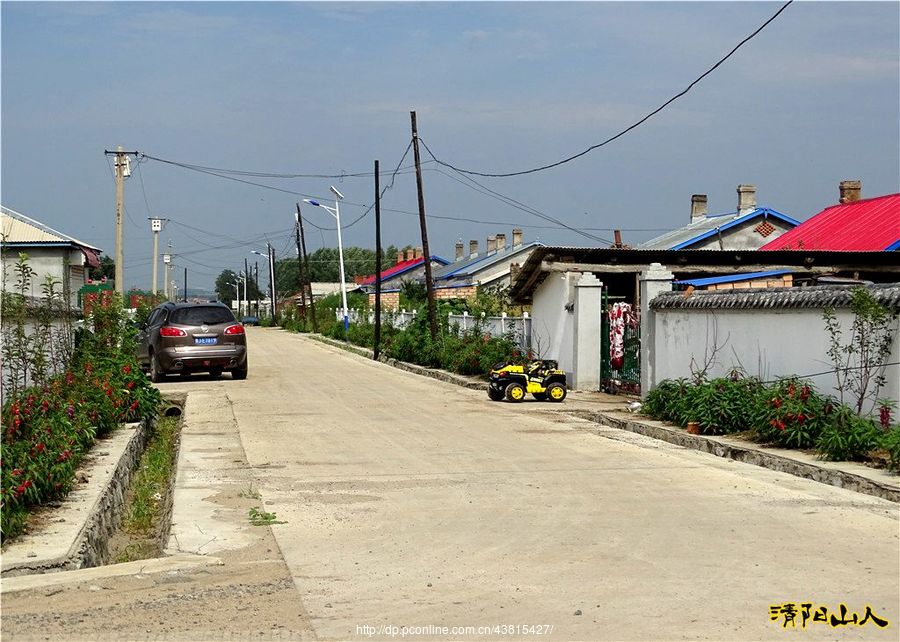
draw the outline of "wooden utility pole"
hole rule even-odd
[[[301,213],[299,203],[296,203],[296,216],[295,235],[298,269],[298,276],[300,295],[300,301],[301,317],[305,320],[307,315],[306,300],[306,282],[300,236],[300,219]]]
[[[438,330],[431,265],[430,253],[428,244],[426,219],[418,137],[417,132],[416,111],[410,111],[411,118],[412,138],[416,171],[416,177],[422,244],[424,256],[425,276],[428,304],[428,312],[430,333],[432,341],[437,340]]]
[[[258,270],[258,261],[255,261],[254,278],[256,289],[256,301],[255,316],[260,317],[260,309],[259,311],[260,303],[259,275]]]
[[[183,287],[184,291],[183,296],[183,302],[187,303],[187,293],[188,271],[187,267],[184,268]]]
[[[248,289],[248,285],[250,281],[249,262],[245,256],[244,261],[245,265],[244,276],[245,277],[244,284],[244,295],[246,311],[245,314],[250,315],[251,313],[251,308],[249,300]]]
[[[381,240],[380,211],[380,188],[379,161],[375,159],[374,164],[375,194],[375,245],[376,249],[375,266],[375,318],[373,359],[377,361],[380,355],[381,315],[381,274],[382,262],[381,257],[382,253]]]
[[[300,236],[301,250],[304,266],[304,271],[307,278],[306,283],[309,289],[308,292],[309,296],[310,314],[312,318],[312,326],[313,332],[318,332],[316,312],[309,266],[309,262],[305,242],[305,237],[302,216],[298,209],[298,225]]]
[[[125,167],[126,157],[123,148],[120,144],[117,148],[115,159],[116,205],[115,260],[115,268],[114,275],[116,292],[124,297],[124,259],[123,236],[124,192]]]

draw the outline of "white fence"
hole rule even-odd
[[[450,329],[462,334],[468,331],[477,329],[482,333],[498,338],[510,335],[520,348],[524,350],[530,349],[532,345],[532,319],[527,312],[520,317],[509,316],[504,313],[500,316],[472,315],[464,312],[460,314],[449,314],[448,319]],[[399,329],[405,328],[416,316],[418,311],[398,310],[400,311],[384,311],[382,316],[383,322]],[[374,310],[348,309],[348,316],[351,323],[374,323]],[[341,308],[335,308],[335,320],[341,321],[343,317]]]

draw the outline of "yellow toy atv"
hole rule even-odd
[[[551,360],[535,360],[524,366],[506,363],[498,363],[491,369],[488,393],[489,398],[494,401],[499,401],[505,398],[511,402],[521,402],[529,392],[539,401],[562,402],[565,398],[567,393],[565,372],[558,369],[558,362]]]

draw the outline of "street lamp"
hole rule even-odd
[[[274,270],[271,246],[267,242],[267,250],[266,254],[255,250],[250,250],[251,253],[261,256],[265,255],[269,270],[269,280],[270,286],[269,290],[270,298],[270,308],[272,319],[275,320],[275,293]]]
[[[339,203],[344,197],[334,186],[330,186],[330,189],[335,196],[335,207],[331,208],[311,199],[303,199],[306,203],[326,210],[335,218],[336,222],[339,254],[339,265],[343,311],[343,321],[345,333],[349,330],[349,322],[347,300],[342,243]]]
[[[240,316],[240,287],[239,282],[229,282],[229,285],[231,285],[235,288],[237,301],[237,306],[238,316]]]

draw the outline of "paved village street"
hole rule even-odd
[[[690,450],[568,416],[564,405],[491,403],[485,394],[410,374],[277,329],[250,328],[250,377],[245,381],[173,380],[160,385],[164,392],[189,391],[172,535],[179,552],[215,556],[225,563],[153,573],[152,566],[121,577],[102,577],[3,594],[3,634],[8,639],[367,639],[386,639],[401,627],[491,627],[507,625],[546,625],[547,636],[499,633],[444,635],[421,629],[410,639],[715,640],[782,640],[786,634],[769,616],[769,605],[791,602],[872,610],[892,623],[888,629],[808,623],[802,639],[896,639],[900,618],[898,507],[891,502]],[[246,510],[254,504],[278,515],[272,527],[250,526]]]

